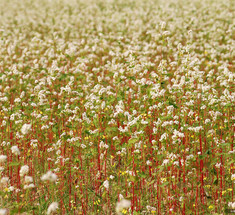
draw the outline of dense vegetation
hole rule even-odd
[[[109,214],[196,214],[223,214],[235,209],[234,194],[235,170],[234,130],[235,42],[235,4],[233,0],[167,0],[89,0],[83,1],[67,0],[0,0],[0,214],[82,214],[86,215]]]

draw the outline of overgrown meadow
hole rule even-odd
[[[0,214],[45,215],[45,214],[104,215],[124,214],[129,215],[170,214],[178,215],[225,214],[235,212],[234,186],[235,182],[235,152],[234,148],[235,96],[235,2],[231,0],[104,0],[14,0],[8,1],[0,0]]]

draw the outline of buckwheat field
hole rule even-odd
[[[218,215],[235,213],[235,153],[234,144],[235,120],[235,2],[231,0],[27,0],[0,0],[0,215],[56,215],[169,215]]]

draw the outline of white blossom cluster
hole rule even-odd
[[[4,209],[0,209],[0,214],[9,214],[8,205],[12,209],[16,202],[35,201],[32,207],[39,207],[36,213],[59,214],[113,214],[116,208],[117,214],[138,213],[181,213],[185,203],[188,210],[184,214],[207,210],[204,204],[208,204],[208,214],[214,210],[205,199],[208,192],[213,202],[222,202],[213,213],[219,212],[227,201],[233,207],[231,191],[235,177],[233,162],[235,153],[234,146],[235,57],[234,18],[235,5],[232,0],[144,0],[34,0],[8,1],[0,0],[0,190],[3,194]],[[108,202],[100,207],[96,198],[101,196]],[[45,212],[45,205],[41,204],[42,195],[46,202],[52,202]],[[116,202],[118,195],[123,197]],[[222,201],[222,196],[227,199]]]

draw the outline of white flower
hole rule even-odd
[[[14,191],[15,188],[12,186],[11,186],[7,189],[11,192]]]
[[[184,199],[185,198],[181,196],[179,199],[179,200],[181,203]]]
[[[5,184],[9,182],[9,177],[5,177],[1,178],[1,182],[0,180],[1,184]]]
[[[30,176],[25,176],[25,183],[28,184],[33,182],[33,178]]]
[[[48,208],[47,213],[49,215],[56,211],[58,208],[58,203],[56,202],[54,202],[50,204]]]
[[[149,166],[151,165],[151,161],[147,160],[146,164]]]
[[[235,174],[233,174],[232,173],[231,178],[232,181],[235,180]]]
[[[112,175],[110,175],[110,179],[114,179],[115,177]]]
[[[231,209],[235,209],[235,202],[229,202],[228,205]]]
[[[86,146],[85,144],[81,144],[81,146],[83,149],[87,147]]]
[[[0,215],[7,215],[7,209],[0,209]]]
[[[24,189],[28,189],[33,188],[36,186],[32,183],[28,185],[24,185]]]
[[[124,199],[123,195],[121,194],[119,194],[119,198],[120,200]]]
[[[28,173],[29,171],[29,166],[27,165],[25,165],[21,167],[20,172],[20,176],[22,177]]]
[[[129,208],[131,205],[131,201],[124,199],[120,200],[118,203],[117,201],[116,208],[116,212],[120,215],[122,214],[121,211],[126,208]]]
[[[24,135],[28,133],[29,132],[31,128],[31,124],[24,124],[21,129],[22,134],[24,134]]]
[[[156,208],[148,205],[146,207],[148,211],[156,211]]]
[[[0,155],[0,163],[4,163],[6,161],[7,157],[6,155]]]
[[[12,153],[16,155],[20,155],[20,151],[18,147],[19,146],[12,146],[11,149]]]
[[[49,171],[41,177],[41,180],[44,181],[49,181],[53,182],[57,180],[57,175],[56,174],[51,172],[52,171]]]
[[[105,182],[104,180],[103,186],[107,189],[109,189],[109,181],[107,179]]]
[[[162,165],[163,167],[163,165],[167,165],[169,163],[169,159],[164,159]]]

